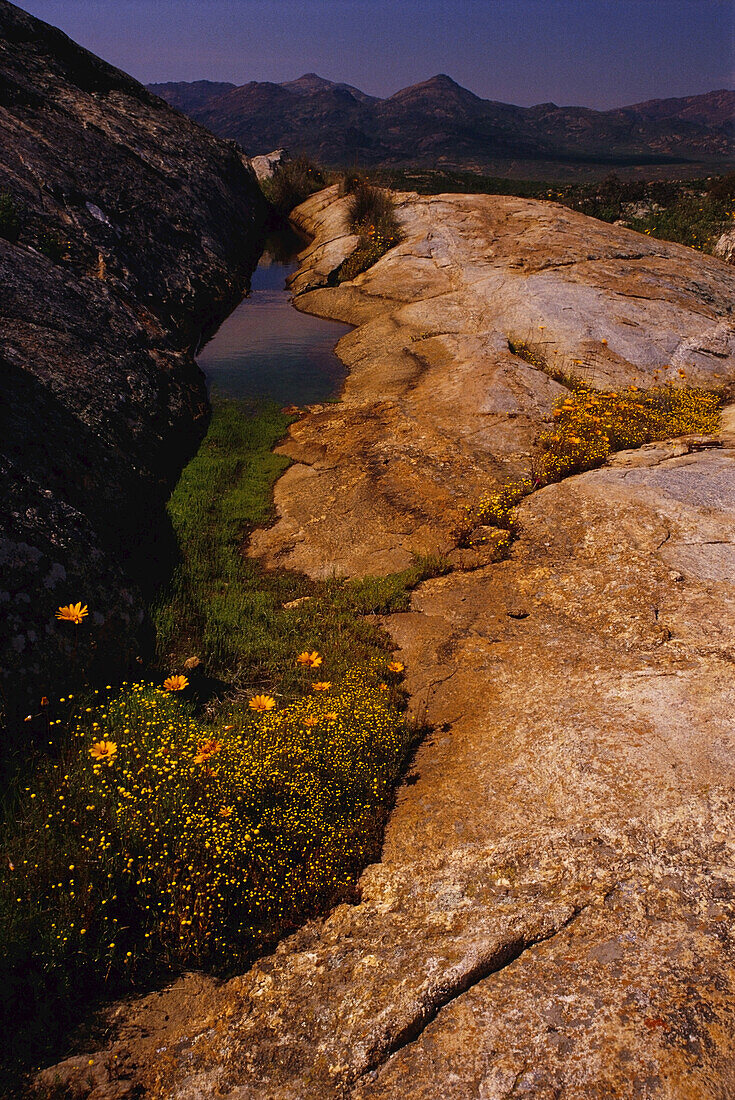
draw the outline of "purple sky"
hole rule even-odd
[[[735,5],[732,0],[27,0],[19,6],[60,28],[83,45],[145,82],[204,79],[243,83],[250,80],[285,81],[312,70],[329,79],[345,81],[376,95],[386,95],[443,71],[482,97],[525,105],[546,101],[605,108],[653,98],[695,94],[733,85]]]

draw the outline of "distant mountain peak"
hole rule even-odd
[[[287,88],[302,89],[306,91],[320,90],[324,88],[330,88],[335,86],[335,83],[325,78],[314,72],[309,72],[303,74],[295,80],[283,82],[282,86]]]
[[[430,78],[424,84],[430,84],[441,85],[467,91],[465,88],[447,74],[443,73],[439,73]]]
[[[376,102],[375,97],[370,96],[353,86],[343,82],[336,82],[328,80],[313,72],[309,72],[292,81],[284,82],[279,86],[289,91],[301,95],[307,95],[318,94],[322,92],[336,92],[347,93],[359,102],[364,103]]]
[[[483,102],[477,95],[459,84],[446,74],[441,73],[423,81],[402,89],[395,93],[387,102],[397,102],[420,98],[441,100],[449,102],[469,104],[478,104]]]

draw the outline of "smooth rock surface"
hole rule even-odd
[[[414,593],[410,611],[385,620],[406,667],[412,710],[434,728],[417,753],[386,831],[382,863],[367,868],[360,881],[361,900],[311,923],[243,975],[225,984],[191,974],[164,991],[117,1009],[108,1049],[49,1070],[96,1100],[138,1095],[195,1100],[213,1096],[238,1100],[494,1100],[523,1096],[553,1100],[725,1100],[735,1094],[734,843],[735,571],[735,412],[729,407],[719,437],[672,441],[618,454],[608,466],[548,487],[527,498],[520,508],[521,531],[508,560],[424,582]],[[418,404],[395,356],[366,340],[347,388],[347,401],[300,421],[294,439],[320,464],[342,431],[341,462],[349,463],[350,432],[380,411],[377,394],[360,402],[358,385],[392,386],[419,427]],[[687,279],[713,291],[728,284],[726,267],[671,246],[666,327],[641,331],[641,353],[614,363],[625,378],[645,375],[657,348],[721,323],[708,299],[698,308]],[[329,469],[320,465],[302,491],[314,518],[299,552],[321,569]],[[333,511],[345,524],[346,550],[358,563],[372,560],[372,513],[356,514],[353,495]],[[365,277],[355,286],[310,294],[309,303],[350,302],[370,313]],[[406,275],[401,292],[424,310],[444,316],[444,295],[421,301],[422,277]],[[431,479],[420,470],[423,445],[435,442],[443,404],[439,381],[436,418],[416,442],[416,492]],[[615,355],[616,326],[607,314],[557,322],[555,340],[582,324],[602,325]],[[401,496],[380,498],[377,477],[371,489],[384,516],[404,514]],[[458,317],[476,301],[470,280],[454,293]],[[452,375],[452,352],[445,347],[426,369]],[[381,421],[387,453],[398,454],[394,421]],[[486,434],[476,434],[478,468],[493,455]],[[712,375],[730,381],[733,360],[717,360]],[[389,322],[399,347],[402,329],[394,313]],[[437,493],[423,502],[428,515],[442,498]],[[480,244],[467,236],[468,262]],[[502,425],[503,438],[512,441],[512,421]],[[469,354],[459,373],[471,380]]]
[[[643,384],[686,376],[694,385],[727,386],[735,375],[735,275],[724,262],[588,218],[557,204],[500,196],[399,196],[398,213],[407,239],[362,276],[337,288],[319,289],[357,241],[345,233],[346,203],[333,187],[308,199],[295,216],[315,237],[292,284],[298,307],[358,326],[338,343],[337,352],[350,369],[339,407],[326,406],[295,424],[281,450],[295,461],[276,488],[277,524],[252,539],[252,552],[267,563],[301,570],[312,576],[360,575],[404,569],[416,553],[447,552],[466,505],[493,483],[526,471],[535,435],[564,389],[546,374],[509,352],[508,339],[527,342],[544,355],[553,370],[582,377],[601,387]]]

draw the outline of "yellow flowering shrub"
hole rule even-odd
[[[74,954],[116,973],[146,973],[161,965],[239,964],[308,916],[348,894],[365,861],[377,855],[386,808],[409,749],[410,736],[395,693],[381,690],[387,659],[371,669],[355,668],[333,683],[286,706],[254,711],[247,707],[213,725],[203,725],[178,695],[147,684],[130,685],[76,722],[69,758],[49,770],[46,783],[26,792],[27,822],[0,875],[5,901],[13,898],[19,920],[31,923],[46,966],[65,965]]]
[[[579,380],[569,384],[569,392],[556,403],[552,413],[553,427],[539,435],[530,477],[515,479],[481,496],[479,500],[465,509],[465,517],[455,533],[460,546],[490,544],[497,560],[506,554],[517,531],[516,506],[530,492],[567,476],[601,466],[612,452],[637,447],[649,442],[689,434],[715,432],[719,426],[720,402],[716,394],[702,389],[668,383],[643,390],[633,386],[621,391],[599,391]],[[492,528],[491,532],[476,533],[480,528]]]
[[[484,533],[479,537],[472,534],[479,527],[488,527],[496,529],[491,536],[493,550],[498,559],[502,558],[508,548],[517,529],[516,506],[533,488],[530,478],[519,478],[510,481],[493,491],[483,494],[475,504],[467,507],[461,527],[455,533],[461,545],[467,546],[479,542],[488,543],[488,535]]]
[[[602,465],[611,452],[636,447],[652,441],[693,433],[715,432],[719,422],[719,400],[715,394],[701,389],[667,384],[643,390],[633,386],[621,391],[599,391],[578,381],[565,397],[557,401],[553,413],[554,427],[538,436],[539,451],[533,471],[535,485],[544,485],[570,475]]]

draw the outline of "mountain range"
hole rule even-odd
[[[220,136],[237,140],[251,157],[281,147],[310,156],[325,165],[376,167],[424,166],[538,176],[552,171],[558,176],[576,177],[597,168],[630,170],[644,168],[664,173],[705,174],[727,170],[735,166],[735,92],[723,89],[685,98],[658,99],[605,111],[545,103],[527,108],[481,98],[443,74],[404,89],[387,98],[373,97],[348,84],[331,82],[311,72],[293,81],[278,83],[253,81],[242,85],[204,81],[150,84],[149,89]]]

